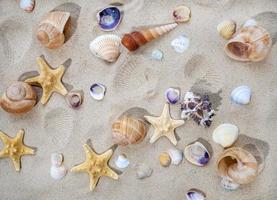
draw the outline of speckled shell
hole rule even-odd
[[[113,139],[114,143],[124,146],[128,145],[129,144],[137,144],[141,142],[145,137],[146,133],[146,129],[145,124],[141,121],[137,119],[125,116],[121,119],[120,119],[113,123],[112,128]]]
[[[232,181],[238,184],[246,184],[254,181],[258,173],[258,165],[257,161],[253,155],[249,152],[241,148],[237,147],[233,147],[228,149],[224,151],[217,161],[217,166],[219,175],[223,178],[226,177],[230,177]]]
[[[231,38],[236,31],[236,22],[232,20],[226,20],[222,21],[222,22],[218,24],[217,29],[218,32],[220,36],[227,40]]]
[[[47,14],[42,20],[39,24],[39,26],[36,34],[38,39],[44,46],[48,48],[53,49],[57,48],[63,45],[65,40],[64,31],[65,26],[70,16],[70,12],[55,11]]]
[[[257,62],[262,60],[266,58],[266,57],[270,51],[272,44],[272,40],[268,31],[263,28],[259,26],[248,26],[246,27],[242,27],[226,45],[225,47],[225,51],[227,55],[233,59],[240,61],[250,61]]]

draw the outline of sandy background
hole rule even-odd
[[[69,39],[60,49],[52,50],[42,47],[35,37],[36,28],[42,16],[46,13],[69,1],[61,0],[38,0],[34,11],[29,14],[20,9],[14,0],[0,0],[0,93],[25,72],[38,70],[36,58],[42,54],[53,68],[67,61],[69,67],[62,80],[76,89],[83,89],[85,93],[84,103],[78,112],[68,107],[63,96],[54,94],[46,106],[38,103],[32,111],[22,116],[14,116],[0,110],[0,129],[13,137],[21,127],[25,129],[25,144],[37,147],[36,156],[23,156],[21,173],[16,173],[10,159],[0,159],[0,200],[22,199],[30,199],[110,199],[130,199],[134,200],[143,199],[159,200],[174,199],[184,199],[187,189],[194,188],[202,189],[210,200],[272,200],[277,198],[277,173],[276,169],[277,151],[277,116],[277,66],[277,49],[275,44],[266,60],[258,63],[242,63],[229,59],[222,50],[226,42],[218,36],[216,29],[217,24],[224,19],[234,19],[240,24],[250,17],[268,11],[277,12],[277,0],[271,0],[196,0],[192,1],[140,0],[126,1],[126,8],[122,22],[115,34],[127,33],[135,26],[139,26],[171,22],[171,11],[176,4],[184,3],[192,9],[192,17],[190,22],[179,26],[169,34],[131,54],[124,53],[115,64],[108,64],[93,56],[89,50],[89,42],[102,33],[97,26],[95,15],[98,9],[108,5],[109,1],[77,0],[73,2],[81,7],[74,34]],[[103,177],[94,192],[89,192],[89,179],[87,174],[77,174],[69,173],[62,181],[54,181],[49,174],[51,152],[62,152],[65,157],[65,165],[69,167],[82,162],[85,158],[82,145],[90,138],[94,148],[100,154],[112,145],[111,124],[124,111],[134,107],[141,107],[156,115],[160,115],[164,104],[164,91],[171,86],[180,87],[183,94],[191,88],[197,90],[201,89],[211,94],[217,113],[212,126],[207,129],[197,126],[194,122],[190,121],[176,131],[179,139],[177,147],[182,150],[185,145],[201,137],[212,144],[214,155],[208,166],[201,168],[192,165],[185,161],[180,165],[162,169],[158,161],[158,155],[172,146],[168,140],[164,138],[151,145],[148,141],[154,129],[150,129],[146,138],[141,144],[124,148],[118,148],[109,164],[114,167],[114,158],[121,152],[126,153],[132,163],[143,162],[155,169],[151,177],[143,180],[138,180],[135,175],[135,170],[130,168],[121,175],[118,181]],[[221,188],[216,172],[216,158],[222,151],[221,147],[213,143],[211,135],[215,127],[224,122],[237,124],[242,135],[238,142],[254,143],[261,147],[266,157],[266,167],[256,181],[233,192],[228,192]],[[243,84],[249,85],[253,90],[252,104],[242,107],[232,105],[229,99],[229,94],[234,87]],[[184,33],[191,41],[189,49],[183,54],[175,53],[170,44],[171,40]],[[89,86],[95,82],[101,82],[107,86],[107,93],[103,101],[97,102],[89,96]],[[156,47],[164,51],[164,59],[160,61],[151,60],[151,53]],[[171,107],[172,116],[176,118],[180,116],[179,105]],[[277,25],[276,18],[268,17],[269,23]]]

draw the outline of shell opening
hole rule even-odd
[[[235,56],[241,58],[248,58],[250,50],[250,48],[249,44],[240,42],[235,41],[237,42],[229,42],[231,43],[227,44],[227,48],[229,52],[233,54]]]

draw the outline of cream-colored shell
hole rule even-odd
[[[46,47],[52,49],[57,48],[63,45],[65,40],[64,31],[65,26],[68,20],[69,20],[70,14],[69,12],[55,11],[51,12],[44,16],[44,17],[40,23],[36,34],[39,41]]]
[[[249,26],[245,27],[242,27],[225,46],[225,51],[227,55],[233,59],[240,61],[250,61],[257,62],[262,60],[266,58],[266,57],[270,51],[272,44],[272,40],[268,31],[263,28],[259,26]]]
[[[217,29],[218,32],[220,36],[227,40],[231,38],[236,31],[236,22],[232,20],[226,20],[222,21],[222,22],[218,24]]]
[[[168,153],[166,152],[162,152],[164,153],[161,153],[159,157],[159,161],[161,165],[161,166],[166,167],[168,167],[171,163],[171,159]]]
[[[121,40],[119,36],[111,34],[106,34],[108,35],[103,35],[99,36],[93,40],[90,44],[90,49],[93,54],[98,57],[108,62],[114,62],[116,61],[120,54],[120,44]]]
[[[238,127],[232,124],[224,123],[226,124],[222,124],[215,129],[213,133],[213,141],[218,144],[220,144],[223,148],[229,147],[237,140],[239,132]]]

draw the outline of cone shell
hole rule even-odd
[[[119,56],[120,54],[120,44],[121,38],[116,35],[110,34],[106,34],[108,35],[103,35],[99,36],[93,40],[90,44],[90,49],[93,54],[98,57],[106,61],[111,62],[115,62]]]
[[[222,178],[227,177],[229,177],[234,182],[238,184],[246,184],[251,182],[254,181],[258,173],[258,165],[257,161],[253,155],[247,151],[241,148],[237,147],[226,149],[217,161],[218,172],[219,174]]]
[[[36,34],[39,41],[46,47],[52,49],[62,46],[65,40],[64,31],[65,26],[70,16],[70,13],[66,12],[56,11],[48,13],[45,17],[44,17],[40,23]]]
[[[141,142],[145,137],[146,133],[146,128],[145,124],[141,121],[137,119],[125,116],[123,118],[118,120],[114,123],[113,122],[112,129],[113,139],[114,143],[124,146],[128,145],[129,144],[137,144]]]
[[[224,21],[219,24],[218,23],[217,30],[220,36],[227,40],[229,40],[233,35],[236,31],[236,22],[232,20],[226,20]]]
[[[140,31],[136,31],[129,34],[125,34],[122,39],[121,42],[129,51],[133,51],[137,50],[140,46],[142,46],[148,42],[149,42],[167,33],[175,28],[178,24],[176,23],[173,23],[169,24],[146,29]]]
[[[272,40],[268,31],[263,28],[259,26],[249,26],[245,27],[242,27],[226,45],[225,47],[225,51],[227,55],[233,59],[240,61],[251,61],[255,62],[263,60],[268,54],[271,48],[272,44]]]

